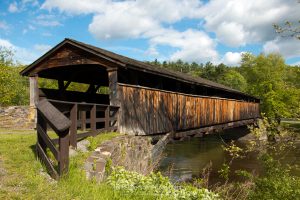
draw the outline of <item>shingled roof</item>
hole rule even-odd
[[[44,58],[48,57],[51,53],[55,51],[65,44],[73,45],[91,53],[97,56],[101,56],[114,62],[119,65],[117,66],[129,68],[136,70],[154,74],[165,77],[171,78],[180,81],[212,88],[219,89],[257,99],[256,97],[251,96],[247,94],[231,88],[215,82],[199,77],[195,77],[188,74],[183,73],[163,68],[137,60],[108,51],[101,48],[97,47],[81,42],[72,39],[67,38],[61,42],[37,60],[28,66],[19,73],[24,76],[28,76],[31,70],[35,68]]]

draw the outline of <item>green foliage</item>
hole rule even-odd
[[[35,131],[22,130],[9,130],[0,130],[0,142],[1,140],[0,151],[0,164],[0,199],[50,199],[54,200],[67,199],[84,199],[91,200],[95,199],[108,200],[115,199],[130,200],[151,199],[155,199],[151,194],[131,193],[117,190],[105,183],[101,184],[87,180],[85,172],[82,169],[83,163],[88,155],[80,153],[76,156],[71,158],[70,163],[69,175],[57,182],[49,179],[47,174],[43,171],[43,167],[34,153],[36,139],[36,135]],[[110,134],[104,134],[99,137],[103,137],[102,141],[106,140]]]
[[[27,78],[21,77],[19,75],[19,71],[24,67],[20,66],[9,66],[0,64],[0,106],[15,105],[24,105],[28,104],[29,100],[29,83]]]
[[[290,175],[290,173],[288,169],[273,158],[267,154],[266,154],[261,157],[262,162],[263,161],[265,172],[264,176],[255,179],[255,185],[254,189],[250,194],[250,199],[257,199],[266,200],[270,199],[279,200],[285,199],[286,200],[292,200],[300,198],[300,178],[295,176]]]
[[[108,133],[102,133],[94,137],[88,137],[87,140],[88,140],[90,144],[89,143],[88,149],[91,151],[97,148],[103,141],[112,139],[113,138],[121,134],[113,132],[112,132]]]
[[[131,172],[127,171],[120,167],[114,168],[111,174],[107,180],[108,185],[112,186],[114,189],[119,190],[125,191],[129,193],[135,193],[135,192],[147,194],[153,194],[155,197],[155,199],[219,199],[218,195],[203,188],[200,189],[188,184],[183,185],[179,185],[176,187],[170,182],[168,178],[163,176],[159,173],[152,173],[148,176],[144,176],[135,172]]]
[[[284,60],[281,55],[275,54],[271,54],[267,55],[261,54],[258,56],[254,56],[250,54],[245,54],[243,57],[241,67],[241,71],[247,81],[248,85],[247,92],[255,96],[258,96],[261,100],[261,111],[265,113],[268,118],[296,117],[300,116],[299,115],[299,88],[295,87],[295,85],[290,83],[292,81],[287,81],[288,73],[290,73],[287,67],[284,62]]]
[[[2,47],[0,47],[0,106],[15,105],[24,105],[28,104],[29,98],[29,83],[27,78],[20,77],[18,72],[24,68],[20,64],[14,63],[13,58],[13,52],[9,49]]]
[[[247,89],[247,82],[243,75],[242,76],[239,72],[232,69],[230,70],[229,70],[222,75],[218,82],[229,87],[245,92]]]
[[[218,172],[220,176],[221,177],[225,179],[227,181],[229,180],[230,166],[228,164],[224,163],[223,162],[222,167]]]

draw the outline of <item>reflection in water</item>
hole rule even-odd
[[[160,163],[159,170],[165,175],[169,175],[172,181],[187,181],[193,178],[200,177],[204,168],[212,161],[212,170],[210,174],[210,185],[221,180],[218,173],[224,162],[230,160],[230,156],[225,152],[223,151],[222,146],[224,142],[228,142],[234,137],[235,133],[239,134],[242,132],[247,133],[247,129],[243,128],[238,129],[232,129],[222,133],[222,140],[220,135],[212,135],[201,138],[193,138],[187,141],[176,141],[172,143],[169,143],[164,151],[165,156]],[[233,171],[242,169],[256,174],[262,173],[261,163],[257,159],[258,154],[253,152],[246,155],[246,157],[242,159],[236,159],[232,164],[230,178],[233,181],[241,180],[241,177],[237,176]],[[300,165],[300,143],[295,150],[287,152],[283,161],[286,163],[291,163]],[[245,147],[247,141],[242,141],[236,140],[235,144],[240,147]]]

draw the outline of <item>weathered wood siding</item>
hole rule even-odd
[[[162,133],[173,131],[185,130],[235,121],[259,117],[259,103],[239,101],[239,100],[217,98],[183,94],[136,86],[122,84],[118,84],[118,89],[121,107],[121,112],[119,124],[120,131],[125,133],[138,135]]]

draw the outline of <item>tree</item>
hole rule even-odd
[[[242,75],[246,78],[248,84],[247,89],[248,93],[258,97],[261,99],[261,110],[265,113],[268,118],[274,118],[279,119],[283,117],[299,117],[299,90],[293,84],[289,84],[286,80],[287,74],[287,67],[284,60],[282,56],[278,54],[271,54],[267,55],[261,54],[256,56],[249,54],[244,54],[242,58],[241,71]]]
[[[217,81],[220,83],[227,86],[240,91],[246,91],[247,87],[247,82],[245,78],[238,72],[235,70],[231,69],[222,75],[220,79]]]
[[[15,63],[13,60],[13,54],[11,50],[3,47],[0,47],[0,105],[2,106],[13,105],[23,105],[28,104],[29,98],[29,84],[28,79],[20,76],[19,73],[24,67],[20,65]]]

